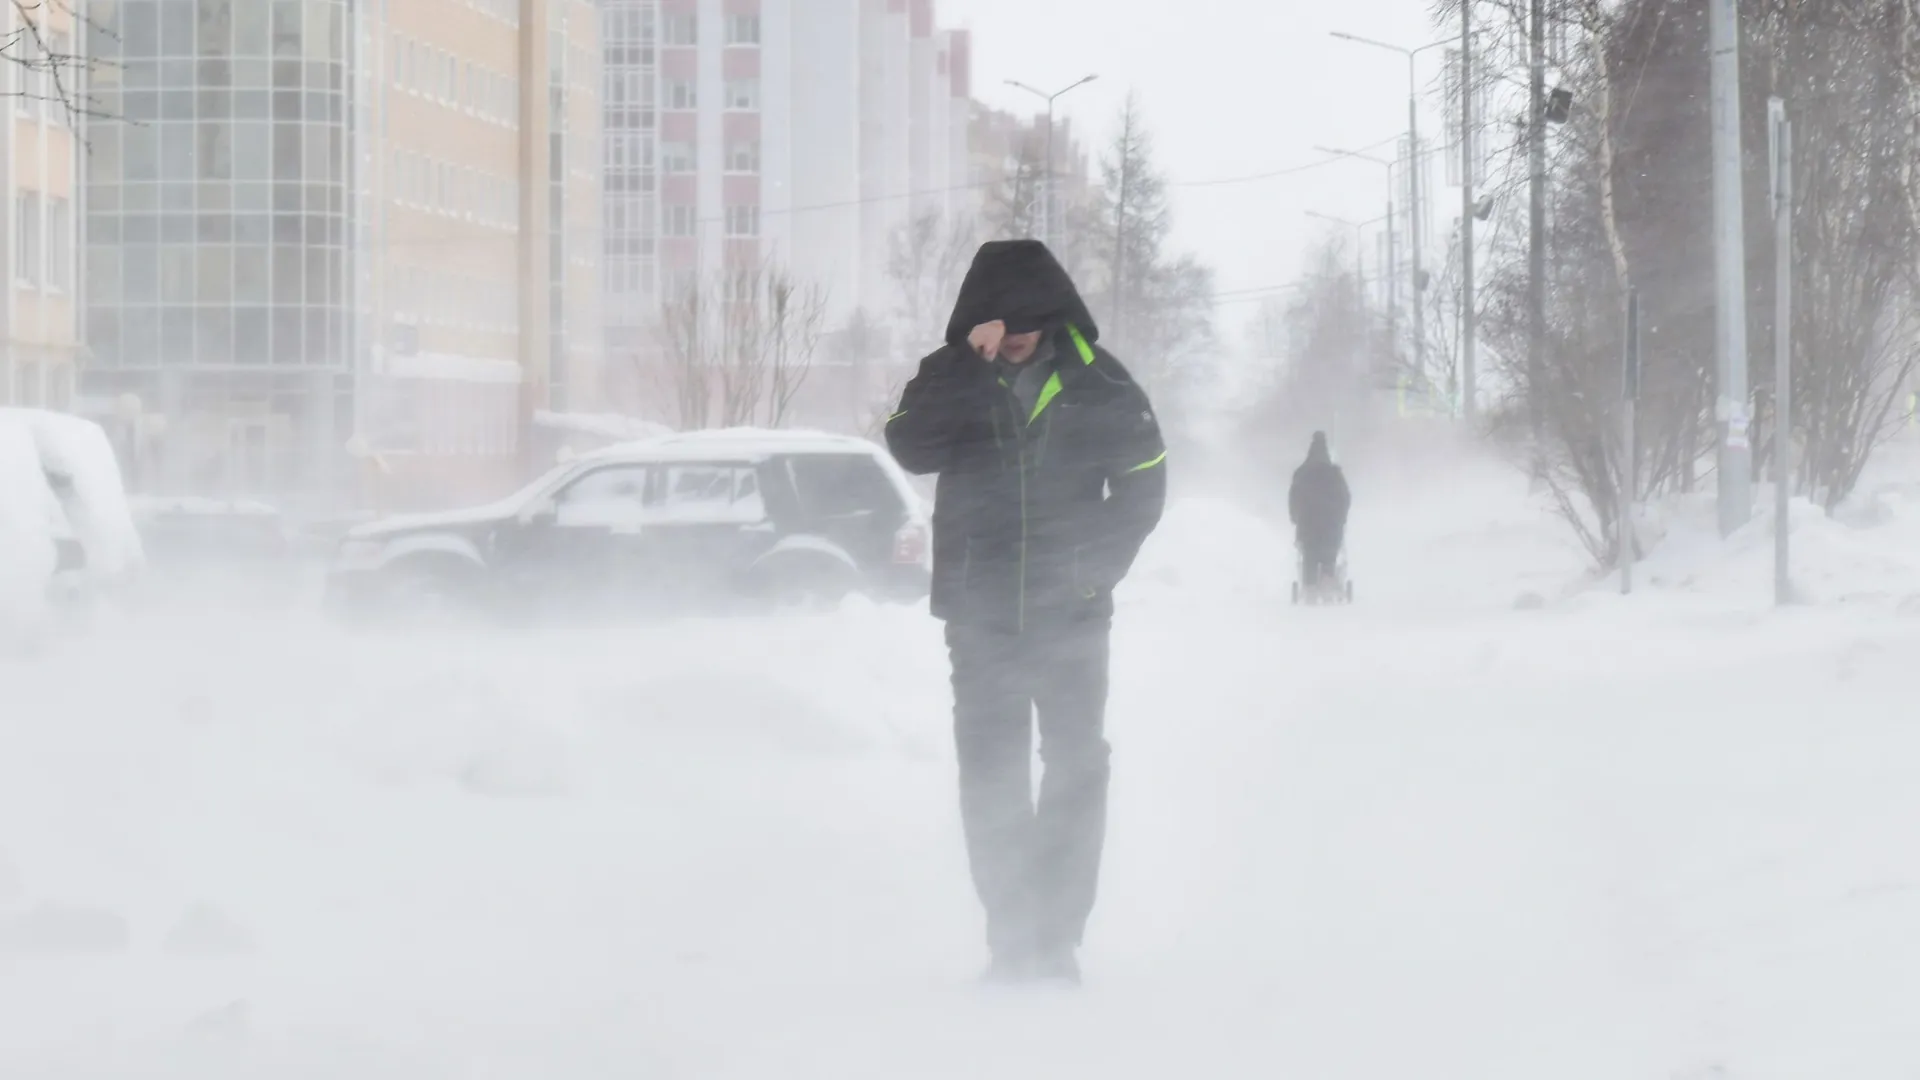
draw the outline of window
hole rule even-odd
[[[692,13],[663,15],[661,28],[663,44],[674,46],[692,46],[698,44],[698,16]]]
[[[647,507],[648,468],[644,466],[616,466],[592,471],[572,482],[558,494],[555,500],[555,524],[570,527],[615,527],[625,524],[638,525]]]
[[[57,31],[50,34],[48,46],[48,61],[52,69],[45,77],[51,97],[56,98],[48,107],[51,114],[64,126],[72,126],[72,111],[68,103],[78,101],[83,91],[76,85],[79,69],[72,58],[73,48],[71,36],[66,31]]]
[[[730,237],[757,237],[760,233],[760,208],[756,205],[736,205],[727,207],[726,216],[726,235]]]
[[[754,468],[746,465],[679,465],[667,467],[664,488],[664,509],[667,520],[678,523],[754,523],[764,520],[766,515]]]
[[[661,167],[663,172],[671,174],[682,174],[696,172],[695,146],[691,143],[677,142],[665,142],[660,145]]]
[[[754,110],[759,108],[759,80],[755,78],[730,80],[725,84],[724,99],[724,107],[729,110]]]
[[[756,140],[745,140],[729,144],[726,159],[726,171],[732,173],[755,174],[760,171],[760,143]]]
[[[689,80],[678,80],[667,83],[665,108],[675,110],[692,110],[697,108],[697,84]]]
[[[760,16],[752,14],[735,14],[727,17],[726,26],[726,44],[731,45],[758,45],[761,41],[761,23]]]
[[[37,66],[22,64],[10,64],[6,65],[18,72],[18,109],[21,114],[28,116],[36,116],[40,114],[41,101],[46,95],[44,72]]]
[[[71,205],[68,199],[59,197],[48,197],[46,212],[47,287],[65,292],[72,288],[73,267],[72,222]]]
[[[869,454],[807,454],[788,457],[786,464],[803,514],[812,519],[846,516],[879,510],[891,514],[903,509],[901,497],[878,462]]]
[[[696,209],[692,206],[681,204],[675,204],[663,207],[663,234],[667,236],[682,237],[690,237],[696,235]]]
[[[41,281],[41,233],[42,229],[40,195],[36,192],[25,191],[18,193],[16,200],[17,223],[15,257],[15,275],[17,280],[36,285]]]

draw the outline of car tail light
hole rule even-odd
[[[909,522],[898,530],[895,535],[893,560],[896,565],[917,565],[926,563],[929,546],[929,531],[926,525],[920,522]]]

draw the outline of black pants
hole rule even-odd
[[[1303,585],[1312,586],[1331,579],[1337,564],[1343,538],[1338,534],[1329,535],[1322,533],[1312,534],[1301,532],[1296,536],[1301,558],[1301,579]]]
[[[1015,959],[1078,947],[1094,902],[1104,840],[1109,772],[1109,746],[1103,734],[1108,683],[1109,623],[1101,620],[1016,634],[950,623],[946,631],[952,666],[962,818],[973,881],[987,916],[988,945],[996,955]],[[1044,776],[1035,803],[1031,767],[1036,712]]]

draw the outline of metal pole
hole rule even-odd
[[[1356,224],[1354,228],[1355,234],[1355,282],[1356,296],[1361,316],[1361,323],[1364,331],[1366,302],[1364,264],[1364,226]]]
[[[1474,141],[1472,35],[1472,0],[1462,0],[1460,89],[1461,101],[1461,174],[1462,178],[1461,255],[1462,279],[1461,317],[1462,362],[1461,415],[1469,425],[1476,419],[1476,344],[1477,326],[1474,237],[1475,227]]]
[[[1424,383],[1428,378],[1426,355],[1423,291],[1421,279],[1422,267],[1422,240],[1421,231],[1424,220],[1420,175],[1420,142],[1418,130],[1418,91],[1415,55],[1408,52],[1409,89],[1409,141],[1408,172],[1410,201],[1409,216],[1412,296],[1413,312],[1413,338],[1415,371]]]
[[[1387,289],[1386,340],[1389,354],[1396,353],[1397,347],[1398,265],[1397,240],[1395,234],[1395,222],[1394,205],[1391,195],[1391,169],[1389,166],[1389,200],[1387,206],[1387,260],[1386,275]]]
[[[1528,304],[1529,342],[1527,359],[1529,376],[1529,416],[1533,445],[1534,482],[1544,479],[1544,419],[1543,408],[1546,328],[1545,309],[1546,153],[1544,0],[1530,0],[1529,151],[1529,291]]]
[[[1718,395],[1716,417],[1720,425],[1718,472],[1718,515],[1723,538],[1747,523],[1751,515],[1751,450],[1748,435],[1748,388],[1739,91],[1738,0],[1710,0],[1710,12],[1713,186],[1716,269],[1716,328]]]
[[[1044,202],[1042,232],[1042,241],[1050,247],[1053,239],[1053,224],[1055,199],[1054,105],[1055,97],[1049,97],[1047,104],[1047,123],[1046,160],[1044,184]]]
[[[1637,435],[1636,408],[1640,377],[1640,316],[1637,290],[1629,289],[1627,301],[1623,372],[1623,458],[1619,478],[1620,498],[1618,513],[1618,549],[1617,560],[1620,573],[1622,595],[1632,592],[1632,569],[1637,553],[1637,534],[1633,514],[1637,503]]]
[[[1775,142],[1773,195],[1776,236],[1775,371],[1774,471],[1775,475],[1775,604],[1784,605],[1792,602],[1789,567],[1790,501],[1793,471],[1791,355],[1792,351],[1791,298],[1792,284],[1792,183],[1791,122],[1786,118],[1784,102],[1777,97],[1769,103]]]

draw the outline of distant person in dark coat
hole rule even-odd
[[[1302,586],[1315,586],[1333,572],[1344,543],[1344,534],[1351,503],[1350,491],[1342,469],[1332,461],[1325,432],[1314,432],[1306,460],[1294,471],[1289,496],[1290,519],[1296,530],[1296,541],[1302,557]]]
[[[951,662],[962,819],[974,884],[985,909],[992,979],[1079,979],[1076,952],[1094,902],[1104,839],[1110,763],[1104,728],[1113,593],[1162,515],[1167,489],[1166,447],[1148,397],[1116,357],[1097,345],[1099,330],[1066,271],[1041,242],[1020,239],[982,246],[960,288],[943,347],[925,358],[885,430],[891,453],[910,472],[939,474],[933,517],[932,613],[944,621]],[[1036,803],[1030,777],[1036,716],[1044,774]]]

